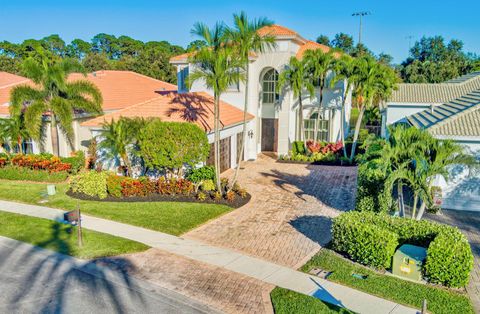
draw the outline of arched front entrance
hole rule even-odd
[[[279,95],[277,90],[278,72],[272,68],[265,72],[261,78],[261,151],[270,152],[276,152],[278,148],[278,120],[275,115],[275,106],[279,100]]]

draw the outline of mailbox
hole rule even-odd
[[[79,210],[74,210],[64,213],[64,220],[69,223],[78,223],[79,218],[78,211]]]
[[[426,249],[422,247],[407,244],[403,244],[395,253],[393,259],[392,273],[395,275],[413,280],[420,281],[422,280],[422,267],[424,262],[426,258]]]

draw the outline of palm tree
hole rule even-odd
[[[224,25],[218,22],[212,29],[202,23],[196,23],[191,32],[205,41],[207,45],[199,50],[190,58],[191,63],[195,64],[194,71],[190,74],[188,79],[190,85],[197,80],[203,81],[207,88],[212,89],[214,96],[214,142],[215,160],[216,182],[217,190],[221,193],[220,170],[220,102],[222,94],[233,84],[235,84],[244,79],[244,74],[242,69],[243,61],[236,45],[228,44],[226,36],[226,29]]]
[[[29,138],[29,135],[25,127],[24,117],[22,113],[22,115],[16,116],[6,119],[0,119],[0,140],[2,145],[7,144],[10,152],[13,152],[13,148],[17,145],[18,152],[23,154],[23,141]]]
[[[310,94],[310,98],[312,98],[314,93],[314,87],[310,79],[309,81],[309,76],[305,61],[298,60],[295,56],[290,58],[288,66],[279,74],[278,83],[278,89],[280,90],[287,87],[292,91],[294,97],[298,98],[298,119],[297,140],[304,141],[304,133],[303,110],[303,95],[305,90]]]
[[[319,108],[317,116],[317,120],[315,125],[314,136],[314,141],[317,141],[317,130],[319,122],[321,118],[320,111],[323,107],[324,89],[327,83],[327,77],[332,71],[334,67],[335,61],[335,57],[333,52],[331,51],[325,53],[320,49],[316,49],[314,50],[309,50],[306,52],[304,57],[307,68],[311,76],[312,83],[314,86],[318,84],[319,94],[319,103],[318,101]]]
[[[355,66],[356,68],[355,59],[354,59],[348,55],[343,54],[340,58],[336,60],[333,71],[335,72],[335,76],[331,82],[331,86],[333,86],[340,81],[345,81],[346,85],[343,91],[341,109],[341,120],[340,133],[343,150],[344,157],[347,158],[347,152],[345,144],[345,107],[347,96],[350,91],[355,83]]]
[[[81,80],[68,83],[67,78],[70,73],[77,72],[85,73],[83,67],[76,61],[70,59],[52,60],[43,57],[40,62],[32,58],[27,59],[22,65],[24,74],[38,86],[34,87],[23,85],[12,88],[10,100],[11,99],[10,113],[12,117],[19,116],[24,112],[26,129],[33,140],[40,141],[42,137],[44,116],[50,121],[51,138],[53,154],[59,156],[59,149],[58,126],[63,131],[72,146],[74,134],[72,123],[76,112],[81,112],[99,115],[102,111],[102,97],[100,92],[94,84],[85,80]]]
[[[246,139],[247,118],[248,106],[249,76],[250,53],[261,53],[268,49],[272,48],[276,46],[275,37],[271,35],[260,36],[257,31],[262,28],[273,24],[274,23],[264,17],[250,21],[244,11],[239,14],[234,14],[234,29],[227,28],[227,36],[229,41],[237,46],[240,60],[245,71],[245,84],[243,130],[243,138],[237,159],[237,164],[234,176],[230,186],[233,187],[237,179],[244,150]]]
[[[130,156],[133,154],[136,144],[136,135],[145,122],[143,119],[131,119],[122,117],[117,121],[112,121],[108,123],[104,123],[101,131],[98,137],[98,148],[105,153],[104,158],[114,160],[126,167],[126,175],[131,176],[132,174],[132,165]]]
[[[377,62],[374,58],[366,54],[357,60],[355,70],[355,93],[357,97],[357,104],[360,110],[356,123],[350,159],[351,163],[355,156],[355,152],[359,134],[364,114],[366,109],[379,104],[388,98],[396,87],[397,79],[393,69]]]

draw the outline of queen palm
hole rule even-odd
[[[333,87],[338,81],[345,81],[346,85],[343,91],[341,107],[341,118],[340,133],[343,150],[344,157],[347,158],[347,152],[345,144],[345,107],[347,96],[350,91],[355,83],[355,59],[354,59],[348,55],[344,54],[337,60],[336,59],[333,70],[335,74],[331,83]]]
[[[365,110],[379,104],[390,96],[393,91],[396,87],[397,79],[393,69],[377,62],[373,57],[366,55],[356,61],[355,74],[355,93],[357,97],[357,103],[360,111],[356,123],[353,140],[352,149],[350,157],[350,161],[353,161],[359,134]]]
[[[304,133],[303,110],[303,96],[305,91],[307,91],[312,99],[314,92],[314,87],[309,77],[307,66],[305,61],[299,60],[295,57],[291,57],[287,66],[279,75],[278,82],[278,89],[288,88],[293,92],[293,96],[298,99],[298,119],[297,140],[304,141]]]
[[[62,130],[72,146],[74,134],[72,123],[76,112],[81,112],[91,114],[100,114],[102,110],[102,97],[100,92],[94,84],[85,80],[80,80],[68,83],[67,78],[70,73],[77,72],[85,73],[83,67],[76,61],[70,59],[52,60],[43,57],[40,62],[32,58],[27,59],[22,65],[24,74],[38,86],[33,87],[22,85],[13,88],[11,92],[11,101],[10,112],[12,117],[20,115],[24,112],[26,129],[33,140],[41,141],[44,129],[43,125],[44,117],[49,121],[53,153],[59,156],[59,146],[58,127]]]
[[[207,88],[212,89],[214,96],[214,146],[215,158],[216,182],[217,190],[221,193],[220,170],[220,102],[222,94],[233,84],[235,84],[244,79],[244,74],[242,69],[243,61],[238,50],[236,45],[228,44],[226,34],[226,29],[224,25],[218,22],[212,29],[202,23],[196,23],[191,32],[205,41],[207,45],[196,52],[192,55],[190,62],[195,64],[194,71],[190,74],[188,79],[190,85],[197,80],[203,81]]]
[[[237,158],[237,164],[234,177],[231,183],[232,188],[237,179],[244,150],[246,139],[247,118],[248,106],[249,76],[249,66],[251,53],[261,53],[271,48],[275,47],[275,37],[271,35],[267,35],[261,36],[257,31],[263,27],[274,24],[270,20],[263,18],[249,20],[245,12],[241,12],[240,14],[234,14],[234,29],[228,28],[227,31],[227,36],[229,41],[237,46],[240,60],[245,71],[245,85],[244,106],[243,129],[243,138]]]
[[[335,58],[334,54],[331,50],[326,52],[320,49],[306,51],[304,57],[307,68],[311,76],[313,86],[318,85],[319,100],[318,103],[319,108],[317,116],[317,120],[315,126],[314,135],[314,139],[316,142],[318,134],[317,130],[319,122],[321,118],[320,111],[323,107],[324,89],[327,84],[327,76],[332,72],[335,62]]]

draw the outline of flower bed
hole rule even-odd
[[[79,174],[71,179],[69,195],[73,197],[88,200],[116,202],[148,202],[171,201],[225,204],[235,208],[240,207],[247,203],[250,199],[250,195],[243,189],[236,184],[230,191],[227,192],[228,180],[222,178],[222,185],[223,193],[216,191],[214,182],[209,179],[196,182],[181,178],[177,179],[175,178],[167,179],[163,176],[158,179],[153,179],[146,177],[141,177],[136,179],[120,176],[107,172],[88,171]]]
[[[81,151],[71,157],[65,158],[56,157],[50,154],[37,154],[39,155],[29,154],[25,155],[21,154],[12,155],[0,154],[0,179],[15,180],[40,181],[49,182],[58,182],[65,181],[69,175],[77,173],[85,165],[84,155]]]
[[[288,154],[280,156],[278,162],[291,163],[314,164],[329,165],[352,165],[347,158],[343,157],[342,150],[343,150],[343,146],[341,142],[334,143],[324,142],[317,142],[309,139],[307,142],[297,141],[292,144],[292,149]]]

